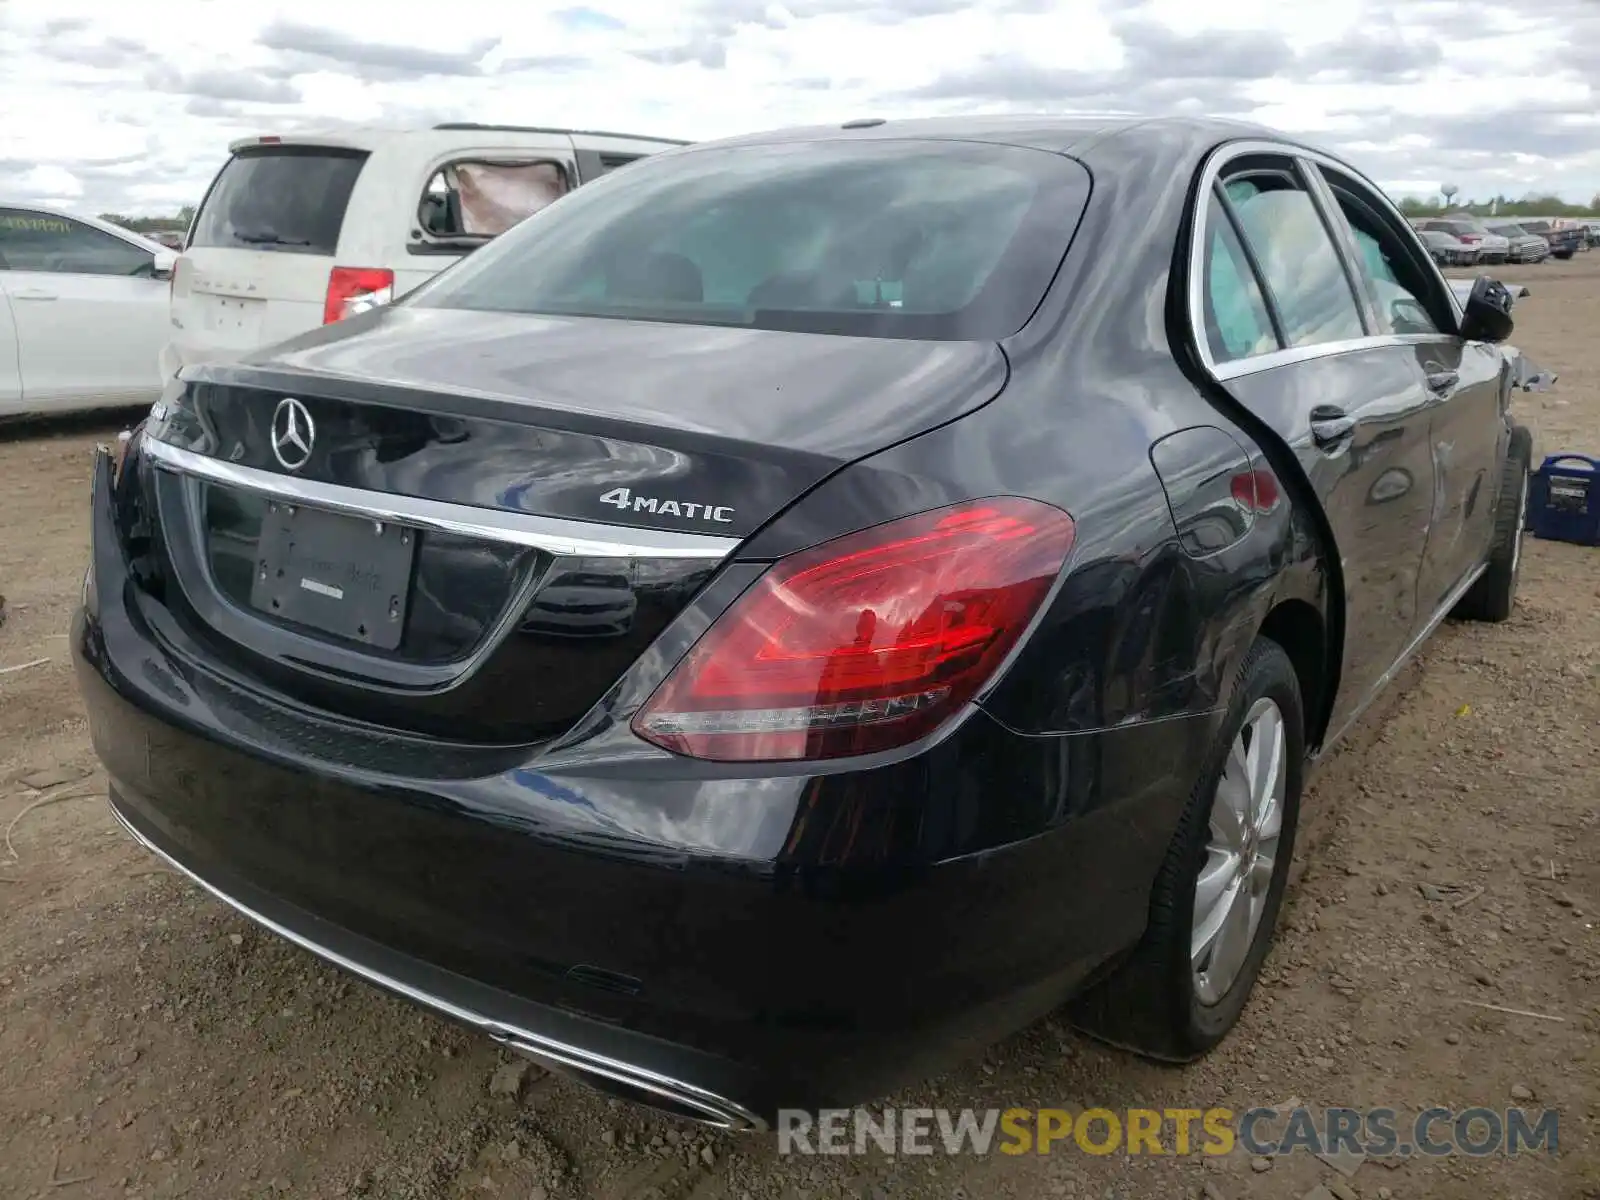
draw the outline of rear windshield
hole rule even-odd
[[[353,186],[368,156],[362,151],[323,147],[290,146],[252,148],[240,151],[223,167],[199,211],[188,245],[192,247],[221,247],[333,256]]]
[[[1077,162],[1052,153],[1000,145],[882,140],[744,145],[654,156],[573,192],[412,294],[408,303],[439,308],[637,319],[880,337],[990,339],[1008,336],[1024,325],[1049,285],[1088,199],[1089,175]]]

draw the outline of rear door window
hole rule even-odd
[[[152,253],[112,235],[62,216],[19,210],[0,209],[0,269],[48,273],[131,276],[150,273],[155,261]]]
[[[1270,352],[1280,348],[1260,286],[1232,224],[1214,195],[1207,207],[1206,313],[1207,340],[1214,363],[1224,363]]]
[[[1250,171],[1230,178],[1225,185],[1226,193],[1282,322],[1284,337],[1290,346],[1311,346],[1366,336],[1356,298],[1335,245],[1310,193],[1289,170]]]
[[[190,248],[218,247],[328,256],[334,255],[353,187],[368,156],[364,151],[332,147],[270,146],[241,150],[224,166],[203,203],[188,244]]]

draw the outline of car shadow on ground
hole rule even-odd
[[[145,406],[104,408],[46,415],[30,414],[0,416],[0,442],[21,442],[48,438],[92,436],[103,432],[108,438],[135,425],[148,411]]]

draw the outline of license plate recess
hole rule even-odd
[[[272,502],[263,517],[251,594],[251,605],[274,617],[383,650],[396,650],[402,639],[416,553],[417,531],[404,525],[353,517],[299,505]]]

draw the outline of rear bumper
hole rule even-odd
[[[1068,737],[1015,735],[981,713],[922,757],[870,770],[741,778],[679,762],[586,762],[518,751],[495,768],[416,738],[383,738],[243,689],[172,653],[141,620],[112,522],[105,460],[95,472],[94,573],[71,637],[94,744],[110,775],[114,810],[135,836],[253,919],[360,976],[600,1086],[711,1123],[750,1128],[770,1121],[778,1108],[856,1103],[943,1068],[1047,1013],[1143,932],[1152,881],[1213,732],[1209,714]]]
[[[759,1084],[732,1064],[540,1007],[401,954],[288,905],[214,864],[203,874],[162,847],[125,798],[113,791],[110,805],[114,816],[137,841],[245,916],[295,944],[385,990],[466,1025],[554,1070],[575,1074],[598,1087],[709,1124],[732,1129],[762,1129],[767,1119],[711,1088],[718,1086],[750,1098],[759,1096]]]

